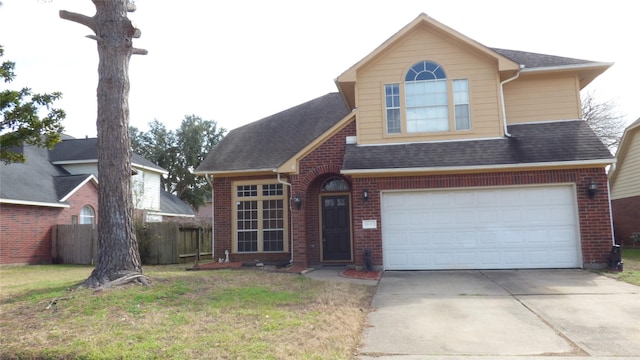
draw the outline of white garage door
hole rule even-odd
[[[526,187],[432,191],[386,192],[382,193],[382,215],[383,261],[386,270],[478,269],[553,268],[570,268],[582,266],[577,222],[575,192],[572,186],[548,186],[544,187]]]

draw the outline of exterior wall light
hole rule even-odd
[[[295,205],[298,210],[300,210],[302,205],[302,199],[298,196],[300,195],[295,195],[294,199],[293,200]]]
[[[588,186],[587,191],[589,198],[593,199],[598,191],[597,184],[594,179],[591,179],[591,181]]]
[[[364,201],[368,201],[369,197],[369,193],[367,189],[364,189],[362,195],[362,197]]]

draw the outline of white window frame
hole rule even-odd
[[[92,225],[95,224],[95,211],[91,205],[86,205],[84,206],[83,206],[80,212],[78,224],[90,224]],[[89,219],[89,222],[87,222],[87,219]]]

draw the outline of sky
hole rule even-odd
[[[134,47],[148,50],[148,55],[133,55],[130,62],[130,125],[146,131],[150,122],[157,120],[171,130],[177,130],[185,116],[192,115],[217,122],[218,126],[230,130],[337,90],[334,80],[419,15],[425,13],[439,22],[486,46],[613,63],[615,64],[586,88],[599,102],[614,101],[618,112],[630,123],[640,117],[640,74],[636,62],[640,57],[639,34],[635,2],[626,0],[539,0],[532,2],[518,2],[511,0],[463,0],[417,1],[325,0],[316,2],[296,0],[215,0],[136,0],[137,11],[128,16],[142,32],[141,38],[134,40]],[[93,33],[87,27],[58,18],[58,10],[65,10],[92,16],[96,10],[91,0],[3,0],[0,9],[0,44],[4,46],[5,54],[1,61],[15,61],[16,80],[2,87],[16,89],[29,86],[36,93],[61,91],[64,98],[55,104],[66,111],[65,132],[75,137],[96,137],[96,97],[98,57],[95,41],[84,37]]]

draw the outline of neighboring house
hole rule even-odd
[[[616,154],[617,161],[609,175],[612,209],[615,233],[618,244],[624,244],[633,245],[631,237],[636,232],[640,237],[640,118],[627,127],[624,132]],[[639,242],[634,245],[640,245]]]
[[[0,164],[0,264],[33,263],[51,263],[51,237],[52,227],[57,224],[93,224],[98,215],[98,201],[97,178],[92,174],[72,175],[49,162],[47,149],[24,145],[23,150],[26,157],[26,163]]]
[[[96,149],[97,144],[96,139],[74,139],[66,136],[51,151],[33,146],[24,146],[22,150],[27,158],[25,163],[0,164],[0,264],[33,263],[51,263],[51,227],[60,224],[95,224],[98,218],[98,193]],[[147,160],[134,154],[132,162],[135,172],[134,183],[143,183],[144,194],[141,194],[139,204],[146,205],[137,209],[149,218],[160,221],[186,217],[194,218],[194,214],[190,207],[175,196],[160,190],[159,176],[165,171]]]
[[[580,91],[612,64],[486,47],[422,14],[361,60],[336,78],[339,93],[331,93],[229,132],[194,172],[209,179],[214,192],[214,240],[216,256],[229,249],[232,261],[279,261],[291,259],[295,265],[304,267],[324,264],[371,265],[388,270],[542,268],[605,268],[613,244],[606,169],[615,159],[581,117]]]
[[[146,222],[157,222],[166,221],[170,218],[194,218],[195,214],[191,208],[176,196],[163,190],[161,184],[161,177],[167,174],[166,170],[137,154],[132,153],[132,166],[134,173],[132,180],[132,187],[134,206],[138,215]],[[98,178],[97,155],[97,138],[75,139],[71,138],[59,142],[50,153],[50,160],[52,164],[60,166],[71,174],[93,173]]]

